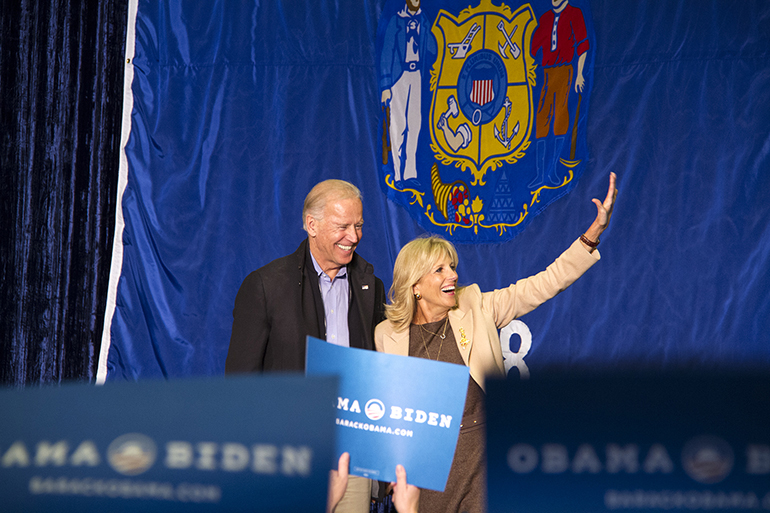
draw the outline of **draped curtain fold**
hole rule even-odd
[[[128,3],[124,0],[94,2],[63,0],[19,0],[3,3],[0,13],[0,123],[2,134],[0,141],[0,227],[0,383],[15,386],[71,380],[94,380],[108,280],[115,216],[123,89],[123,65]]]

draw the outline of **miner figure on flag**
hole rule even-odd
[[[533,188],[546,184],[545,172],[548,168],[548,185],[559,185],[561,181],[556,170],[556,162],[561,153],[565,137],[570,125],[568,101],[572,87],[574,71],[573,64],[574,56],[578,56],[575,90],[578,94],[582,93],[585,83],[583,72],[586,56],[589,49],[589,41],[582,11],[578,8],[571,6],[567,0],[552,0],[552,8],[540,17],[538,26],[533,35],[530,50],[534,59],[542,49],[543,84],[536,114],[535,133],[537,142],[536,165],[537,175],[528,187]],[[552,126],[554,136],[553,153],[547,151],[547,137],[550,133]],[[577,120],[580,102],[578,102],[573,130],[577,130]],[[546,160],[548,154],[552,157]]]

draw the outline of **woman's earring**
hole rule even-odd
[[[420,296],[422,295],[418,292],[414,294],[414,296],[416,300],[420,300],[422,296]]]

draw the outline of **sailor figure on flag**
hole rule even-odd
[[[417,147],[422,121],[421,92],[423,74],[426,68],[426,60],[431,62],[437,51],[436,44],[430,30],[430,24],[420,7],[420,0],[407,0],[404,8],[391,17],[387,25],[380,61],[380,74],[381,102],[390,108],[389,134],[395,182],[417,178],[416,157]]]

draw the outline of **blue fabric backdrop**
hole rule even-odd
[[[256,268],[295,249],[303,237],[300,215],[304,195],[318,180],[343,178],[360,186],[364,196],[364,236],[359,250],[389,287],[397,249],[424,231],[401,206],[385,198],[376,169],[382,146],[375,42],[383,1],[197,2],[160,2],[140,1],[137,12],[131,132],[127,147],[128,185],[123,196],[123,257],[110,333],[108,378],[121,379],[222,374],[229,340],[233,301],[243,277]],[[587,115],[588,162],[575,188],[536,217],[517,238],[505,243],[460,244],[460,281],[494,289],[541,270],[586,229],[596,214],[591,197],[605,197],[609,172],[618,173],[620,195],[612,222],[601,243],[602,261],[563,294],[522,319],[532,331],[533,347],[526,359],[533,376],[555,369],[770,369],[770,35],[770,2],[677,0],[668,2],[591,0],[590,4],[596,40],[592,61],[592,98]],[[438,1],[423,0],[422,8],[431,20],[444,5]],[[532,2],[538,16],[550,2]]]

